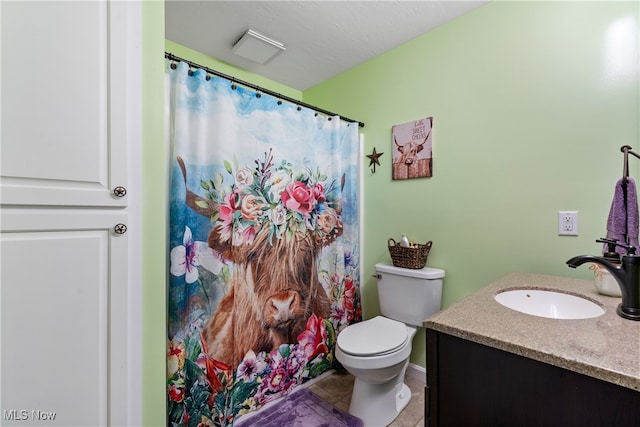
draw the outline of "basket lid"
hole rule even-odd
[[[382,272],[399,275],[413,277],[428,279],[437,279],[445,277],[445,271],[440,269],[428,267],[424,267],[420,269],[412,269],[397,267],[391,264],[387,263],[376,263],[375,266],[376,272]]]

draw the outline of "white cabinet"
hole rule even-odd
[[[126,26],[126,3],[98,1],[72,2],[49,1],[35,2],[8,1],[1,4],[2,58],[2,106],[0,175],[1,201],[4,205],[126,206],[128,196],[118,197],[113,192],[116,187],[127,188],[127,126],[132,116],[128,114],[127,91],[139,89],[127,87],[126,73],[133,71],[127,65]]]
[[[45,425],[85,426],[126,425],[126,413],[111,411],[117,408],[127,408],[122,399],[126,395],[127,349],[127,234],[114,233],[113,220],[126,222],[126,214],[36,210],[3,210],[0,240],[0,291],[1,383],[2,425],[34,425],[43,420],[40,412],[52,417]]]
[[[141,19],[139,1],[0,1],[1,36],[0,213],[0,425],[121,426],[140,425],[140,270],[140,229],[141,141],[140,137]]]

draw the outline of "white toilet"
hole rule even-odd
[[[404,377],[409,361],[413,338],[425,319],[440,310],[443,278],[445,274],[443,270],[427,267],[420,269],[408,269],[396,267],[390,264],[380,263],[375,265],[381,315],[365,321],[348,326],[338,335],[335,355],[337,359],[355,378],[349,413],[362,419],[365,427],[388,426],[407,405],[411,398],[411,391],[404,383]]]

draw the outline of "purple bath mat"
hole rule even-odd
[[[342,411],[328,403],[306,388],[303,388],[289,395],[274,405],[267,408],[243,422],[239,419],[239,424],[243,427],[255,426],[266,427],[362,427],[364,423],[360,419]]]

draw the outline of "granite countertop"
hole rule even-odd
[[[427,328],[553,365],[635,390],[640,391],[640,322],[621,318],[615,311],[621,299],[597,294],[593,281],[554,276],[526,273],[513,273],[505,276],[425,320],[423,325]],[[595,318],[575,320],[552,319],[523,314],[503,306],[494,300],[494,295],[507,288],[534,289],[557,289],[563,292],[582,296],[598,303],[606,309],[605,314]]]

